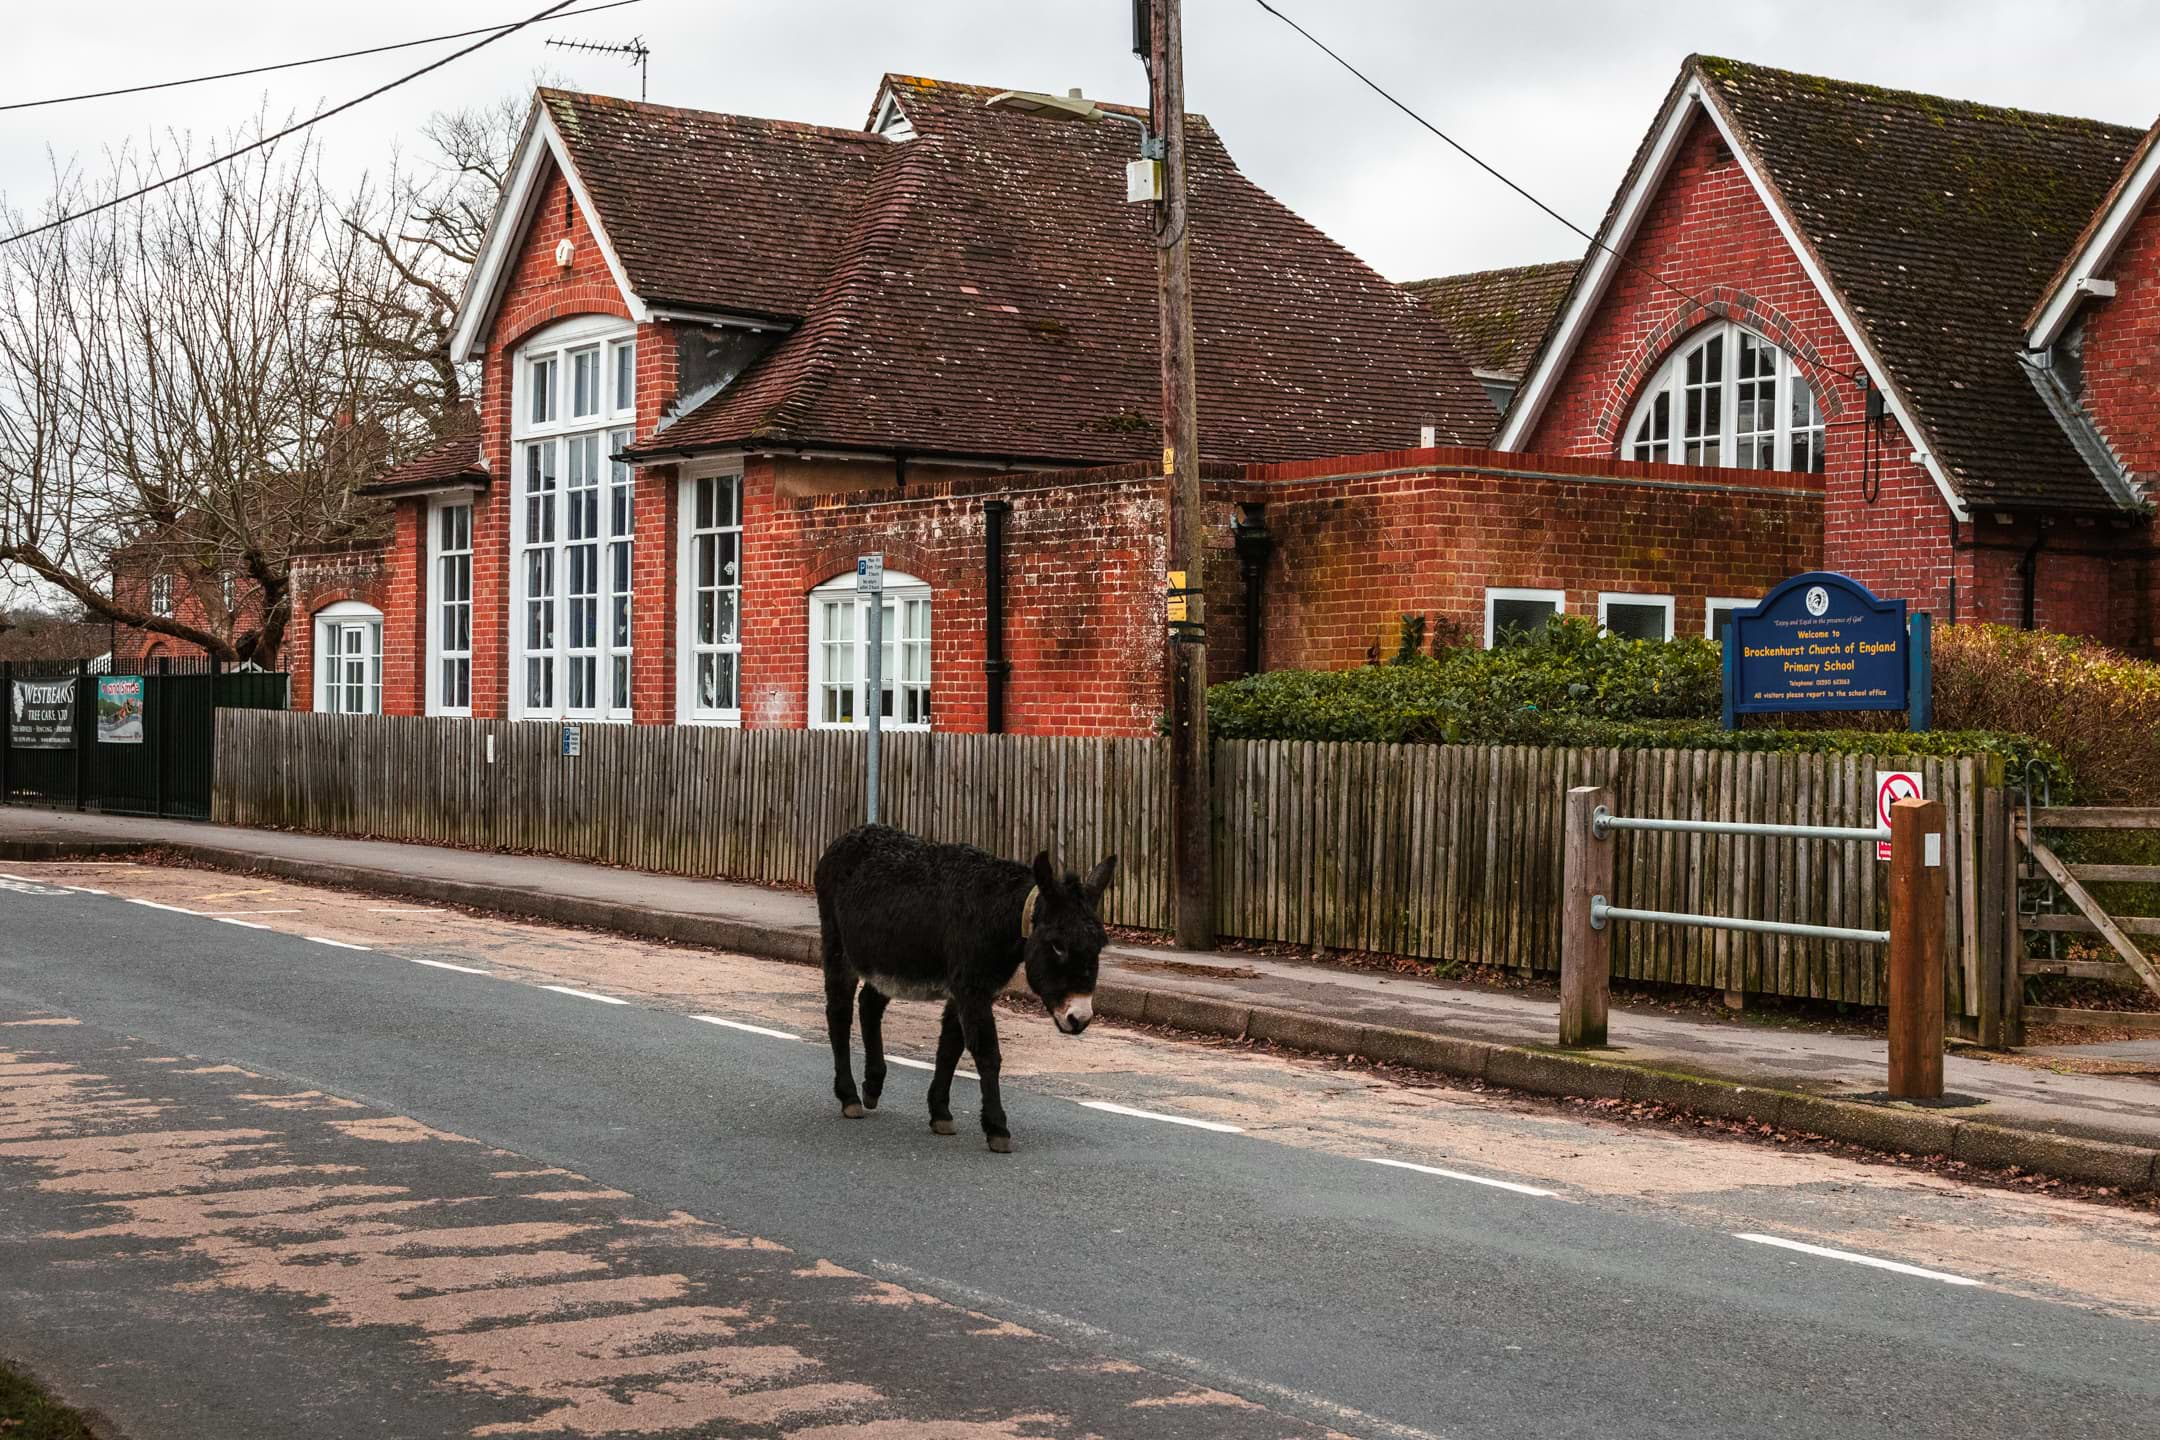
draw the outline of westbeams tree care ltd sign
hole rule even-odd
[[[10,742],[16,749],[65,749],[74,747],[76,681],[72,678],[48,681],[15,679],[10,698]]]

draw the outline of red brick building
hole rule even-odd
[[[866,608],[852,584],[858,554],[886,555],[887,724],[1068,733],[1145,734],[1161,710],[1165,552],[1152,219],[1120,186],[1135,137],[1125,124],[1065,124],[988,107],[991,90],[888,76],[863,131],[836,130],[541,91],[456,325],[456,348],[484,372],[476,427],[368,487],[396,511],[388,544],[310,556],[295,567],[295,703],[319,708],[543,719],[845,727],[866,723]],[[1218,679],[1257,663],[1339,665],[1390,652],[1404,612],[1472,637],[1561,608],[1640,634],[1703,633],[1721,609],[1818,560],[1821,484],[1812,473],[1735,475],[1599,457],[1532,460],[1484,451],[1497,412],[1434,316],[1246,180],[1203,119],[1188,128],[1201,448],[1207,469],[1210,619]]]
[[[1693,56],[1683,67],[1524,372],[1495,443],[1522,454],[1631,458],[1821,474],[1824,497],[1821,562],[1948,620],[1980,619],[2084,633],[2141,651],[2154,647],[2157,573],[2150,478],[2160,462],[2160,224],[2148,205],[2160,164],[2151,135],[2096,121],[2032,114]]]

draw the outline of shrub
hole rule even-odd
[[[1426,659],[1404,644],[1395,663],[1338,671],[1278,671],[1217,685],[1209,695],[1210,728],[1218,738],[1557,745],[1935,756],[1999,753],[2014,778],[2033,759],[2063,799],[2072,782],[2056,734],[2025,734],[1996,718],[2011,713],[1978,697],[1967,653],[1949,626],[1938,629],[1937,721],[1945,727],[1926,734],[1886,733],[1890,725],[1855,725],[1853,716],[1810,717],[1818,723],[1724,731],[1721,726],[1721,650],[1706,638],[1649,643],[1601,634],[1590,621],[1560,618],[1518,642],[1488,650],[1466,646],[1443,649]],[[1946,669],[1961,694],[1973,689],[1977,698],[1946,713],[1942,697]]]
[[[2074,797],[2058,788],[2053,798],[2087,804],[2160,804],[2160,664],[2137,660],[2077,637],[1991,625],[1958,625],[1935,630],[1935,721],[1944,727],[1974,726],[2026,735],[2059,753],[2075,780]]]

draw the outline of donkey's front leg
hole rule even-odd
[[[999,1090],[1000,1051],[991,999],[984,997],[962,1002],[961,1019],[965,1041],[978,1075],[982,1102],[981,1121],[990,1151],[1009,1154],[1012,1145]]]
[[[949,1098],[953,1077],[964,1046],[963,1029],[956,1004],[948,1000],[943,1010],[942,1025],[936,1055],[936,1065],[928,1092],[931,1127],[936,1134],[949,1136],[955,1133]]]
[[[860,990],[859,1009],[865,1056],[862,1092],[865,1108],[873,1110],[878,1106],[888,1069],[882,1042],[882,1018],[890,998],[866,982]]]
[[[861,1118],[865,1111],[853,1077],[850,1047],[850,1034],[856,981],[852,975],[829,967],[826,972],[826,1011],[835,1072],[834,1092],[842,1107],[844,1118]]]

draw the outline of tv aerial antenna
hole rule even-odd
[[[550,38],[545,42],[548,47],[591,53],[620,55],[629,59],[640,71],[640,102],[647,100],[650,49],[643,41],[641,36],[635,36],[627,44],[608,44],[583,40]]]

